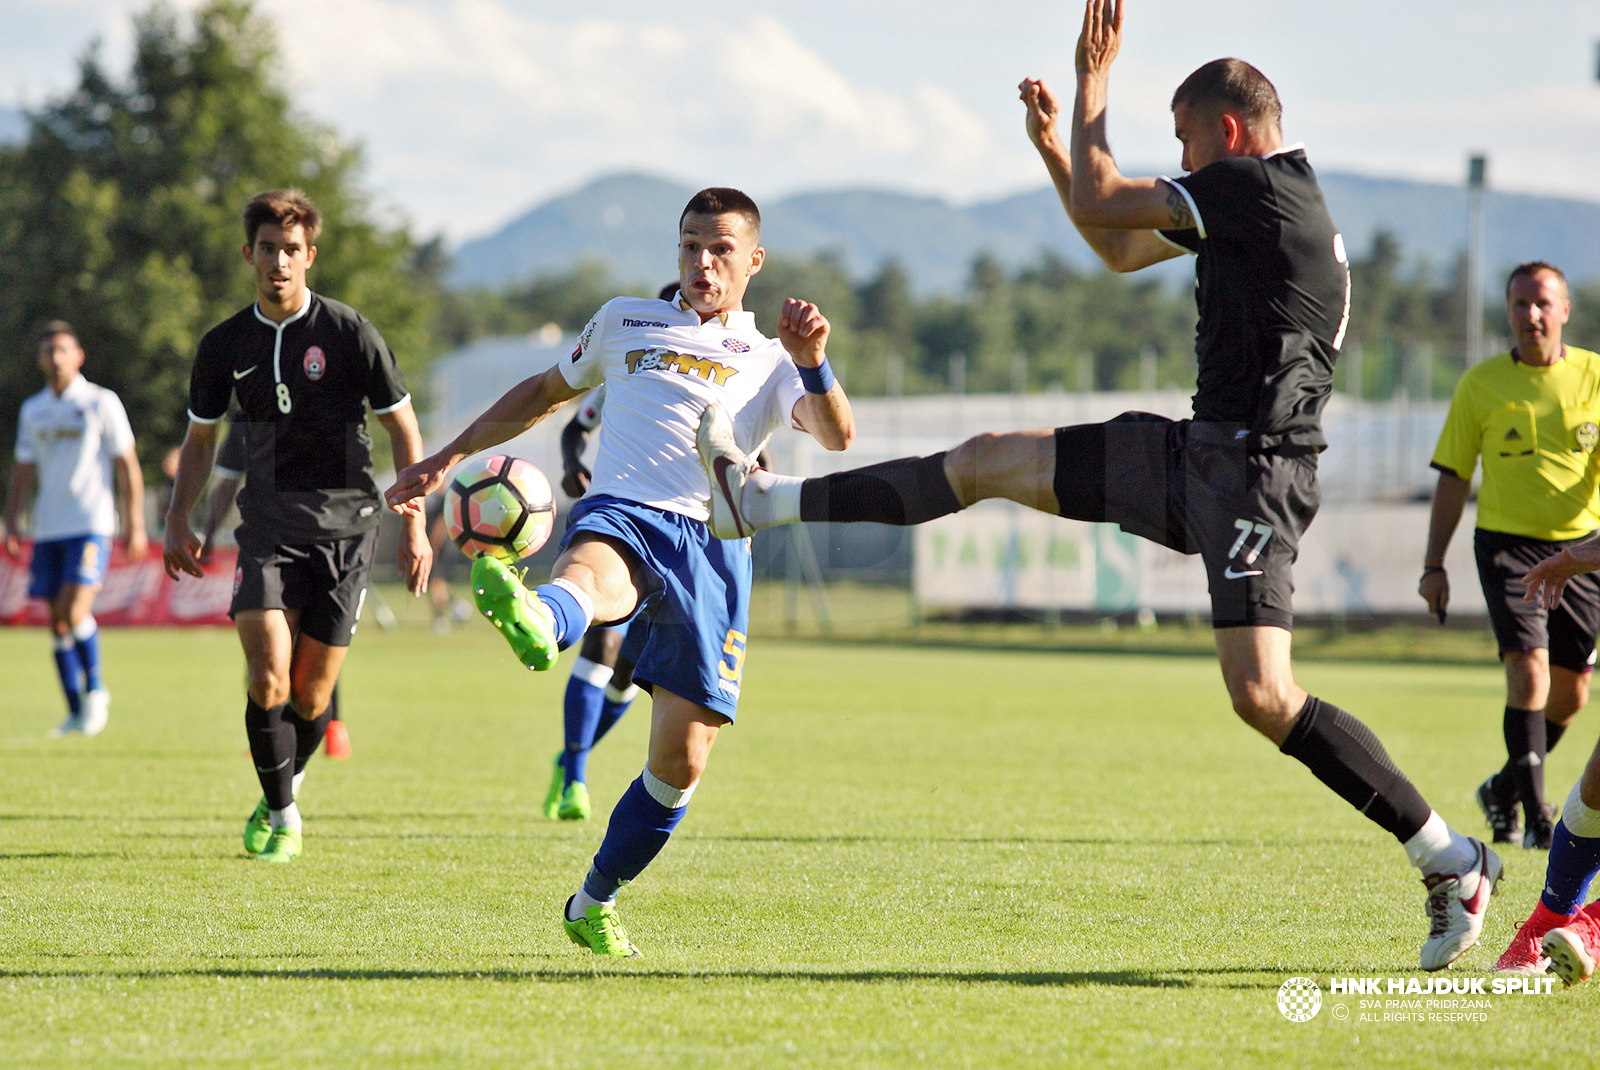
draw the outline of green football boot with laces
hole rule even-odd
[[[575,781],[571,784],[566,786],[561,796],[558,811],[559,819],[566,821],[588,820],[592,812],[589,794],[585,782]]]
[[[482,615],[499,630],[521,662],[534,671],[545,671],[553,665],[558,654],[553,614],[538,598],[530,593],[521,581],[526,570],[515,570],[495,558],[485,555],[475,559],[471,573],[471,581],[476,605]]]
[[[271,834],[270,816],[267,802],[264,795],[247,821],[243,835],[243,845],[246,852],[252,855],[258,855],[265,849]]]
[[[565,784],[564,751],[558,753],[554,759],[551,781],[542,806],[542,812],[547,819],[554,820],[558,818],[563,791]]]
[[[271,863],[289,863],[301,853],[303,840],[301,831],[283,826],[272,830],[264,850],[255,856],[255,861]]]
[[[615,908],[611,906],[598,904],[587,907],[584,917],[574,920],[567,920],[567,908],[563,908],[563,922],[566,933],[575,944],[588,948],[598,955],[631,958],[640,957],[640,952],[629,940]],[[569,897],[568,908],[572,901]]]

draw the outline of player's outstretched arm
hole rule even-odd
[[[1196,224],[1184,198],[1168,184],[1156,178],[1127,178],[1120,173],[1110,150],[1106,127],[1107,89],[1111,66],[1120,49],[1126,0],[1087,0],[1083,27],[1076,51],[1077,90],[1071,132],[1071,159],[1073,180],[1068,213],[1079,227],[1121,230],[1190,229]]]
[[[1525,601],[1542,605],[1548,610],[1554,609],[1559,603],[1566,584],[1575,576],[1600,571],[1600,535],[1565,549],[1533,566],[1525,575]]]
[[[189,516],[204,488],[213,464],[219,425],[191,421],[180,449],[178,468],[167,516],[163,560],[165,570],[171,579],[178,580],[180,571],[197,577],[204,576],[197,556],[202,542],[189,525]]]
[[[1058,123],[1061,108],[1059,99],[1041,79],[1027,78],[1019,86],[1019,95],[1025,106],[1027,133],[1046,166],[1065,211],[1072,219],[1072,165],[1070,147],[1061,140]],[[1148,230],[1108,230],[1079,225],[1074,222],[1080,234],[1111,271],[1130,272],[1182,255],[1181,251]]]
[[[809,386],[803,398],[796,404],[793,416],[817,441],[830,451],[846,450],[855,437],[856,429],[852,409],[841,385],[826,371],[826,392],[814,392]],[[778,338],[804,376],[812,369],[826,369],[826,344],[832,326],[815,304],[791,298],[785,300],[780,310]]]
[[[433,550],[427,536],[423,508],[402,512],[402,531],[398,547],[398,567],[409,591],[418,597],[426,590],[433,557]],[[413,407],[408,403],[378,416],[390,439],[394,465],[397,473],[418,461],[423,457],[423,443]]]
[[[519,383],[493,404],[450,443],[436,453],[398,471],[395,484],[384,493],[390,509],[398,513],[421,513],[423,507],[420,499],[443,488],[451,469],[467,457],[517,436],[584,391],[570,386],[557,366]]]
[[[5,516],[5,553],[14,558],[20,554],[21,542],[19,520],[24,504],[31,499],[37,477],[37,469],[34,463],[18,461],[14,463],[9,484]]]
[[[147,534],[145,529],[144,502],[144,484],[136,450],[130,447],[126,453],[116,458],[114,464],[120,503],[123,511],[127,559],[131,562],[138,562],[144,558],[147,548]]]

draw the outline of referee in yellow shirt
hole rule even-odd
[[[1571,310],[1564,274],[1551,264],[1535,261],[1516,266],[1507,283],[1508,317],[1517,345],[1467,371],[1459,382],[1431,465],[1439,472],[1419,593],[1442,621],[1449,601],[1449,581],[1442,561],[1462,513],[1480,455],[1484,470],[1473,542],[1478,571],[1506,673],[1507,697],[1503,723],[1508,762],[1476,790],[1496,843],[1513,843],[1520,830],[1524,848],[1549,849],[1557,808],[1544,802],[1544,759],[1587,700],[1600,616],[1600,581],[1594,573],[1573,578],[1556,610],[1522,601],[1526,569],[1600,528],[1596,447],[1600,434],[1600,355],[1562,344],[1561,332]],[[1518,822],[1516,803],[1521,802],[1526,829]]]

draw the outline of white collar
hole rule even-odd
[[[303,317],[309,310],[313,295],[307,287],[304,303],[299,309],[280,323],[266,316],[261,310],[259,300],[252,305],[256,319],[278,331]]]
[[[714,317],[726,330],[752,330],[755,325],[753,312],[746,310],[717,312]],[[681,290],[674,295],[673,303],[679,310],[693,314],[698,318],[698,314],[682,295]],[[700,322],[701,326],[708,325],[710,320]]]
[[[1261,155],[1259,158],[1264,159],[1268,159],[1278,155],[1305,150],[1305,142],[1299,142],[1290,145],[1284,146]]]
[[[64,400],[80,398],[89,393],[90,385],[84,376],[79,371],[58,396],[48,383],[45,388],[53,399]]]

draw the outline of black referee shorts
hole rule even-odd
[[[1600,625],[1600,577],[1591,573],[1572,578],[1564,589],[1561,602],[1554,610],[1546,611],[1542,605],[1524,601],[1524,575],[1531,566],[1580,540],[1546,541],[1482,529],[1474,530],[1474,550],[1482,587],[1501,656],[1511,652],[1548,649],[1550,664],[1581,674],[1594,669],[1596,632]]]
[[[1056,465],[1054,488],[1063,518],[1118,524],[1123,530],[1185,554],[1200,554],[1207,570],[1214,627],[1267,626],[1293,628],[1291,565],[1297,557],[1298,542],[1320,505],[1315,451],[1304,446],[1265,453],[1250,448],[1241,425],[1176,421],[1146,413],[1125,413],[1109,422],[1058,428],[1055,433]]]
[[[365,596],[378,536],[377,528],[345,538],[302,544],[276,544],[243,524],[236,531],[239,552],[230,617],[247,610],[274,609],[299,611],[299,632],[329,646],[348,647],[355,631]]]

